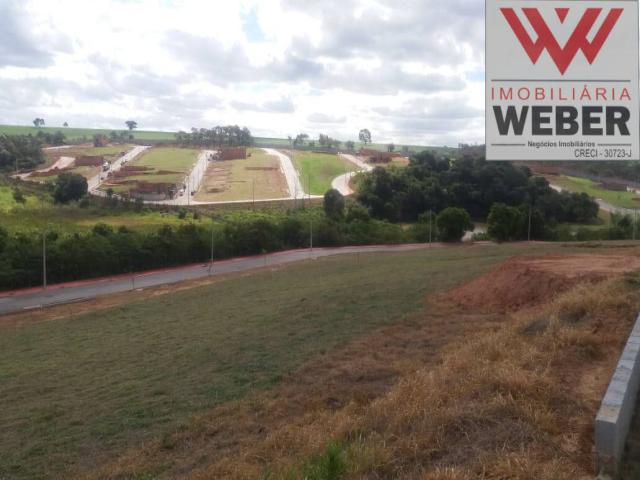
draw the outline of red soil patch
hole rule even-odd
[[[486,274],[445,294],[444,300],[459,306],[475,310],[497,312],[508,312],[550,301],[559,294],[568,290],[580,283],[595,283],[618,274],[640,269],[640,258],[636,256],[598,255],[550,255],[536,258],[514,258],[496,267]]]

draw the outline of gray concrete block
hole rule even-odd
[[[640,384],[640,315],[636,322],[619,361],[596,418],[595,425],[595,439],[598,471],[599,475],[608,475],[617,476],[631,422],[633,416]]]

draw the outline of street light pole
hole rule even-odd
[[[310,251],[312,254],[313,250],[313,219],[310,219]]]
[[[46,289],[47,287],[47,283],[46,262],[46,228],[43,232],[43,288]]]
[[[531,235],[532,217],[532,207],[530,203],[529,207],[528,226],[528,242],[532,241],[531,240]]]
[[[210,261],[209,274],[211,274],[213,270],[214,258],[214,230],[212,225],[211,234],[211,257]]]
[[[429,210],[429,244],[433,243],[432,242],[432,210]]]

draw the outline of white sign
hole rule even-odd
[[[486,0],[486,155],[488,160],[640,160],[638,0]]]

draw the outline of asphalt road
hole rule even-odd
[[[411,251],[429,248],[443,248],[442,244],[414,244],[411,245],[327,248],[296,250],[260,256],[239,258],[215,262],[212,267],[209,263],[188,266],[172,269],[92,280],[51,286],[46,289],[34,289],[3,293],[0,293],[0,315],[8,314],[36,308],[41,308],[94,298],[99,296],[169,284],[178,282],[251,270],[267,266],[276,266],[305,260],[344,254],[382,252],[398,252]]]

